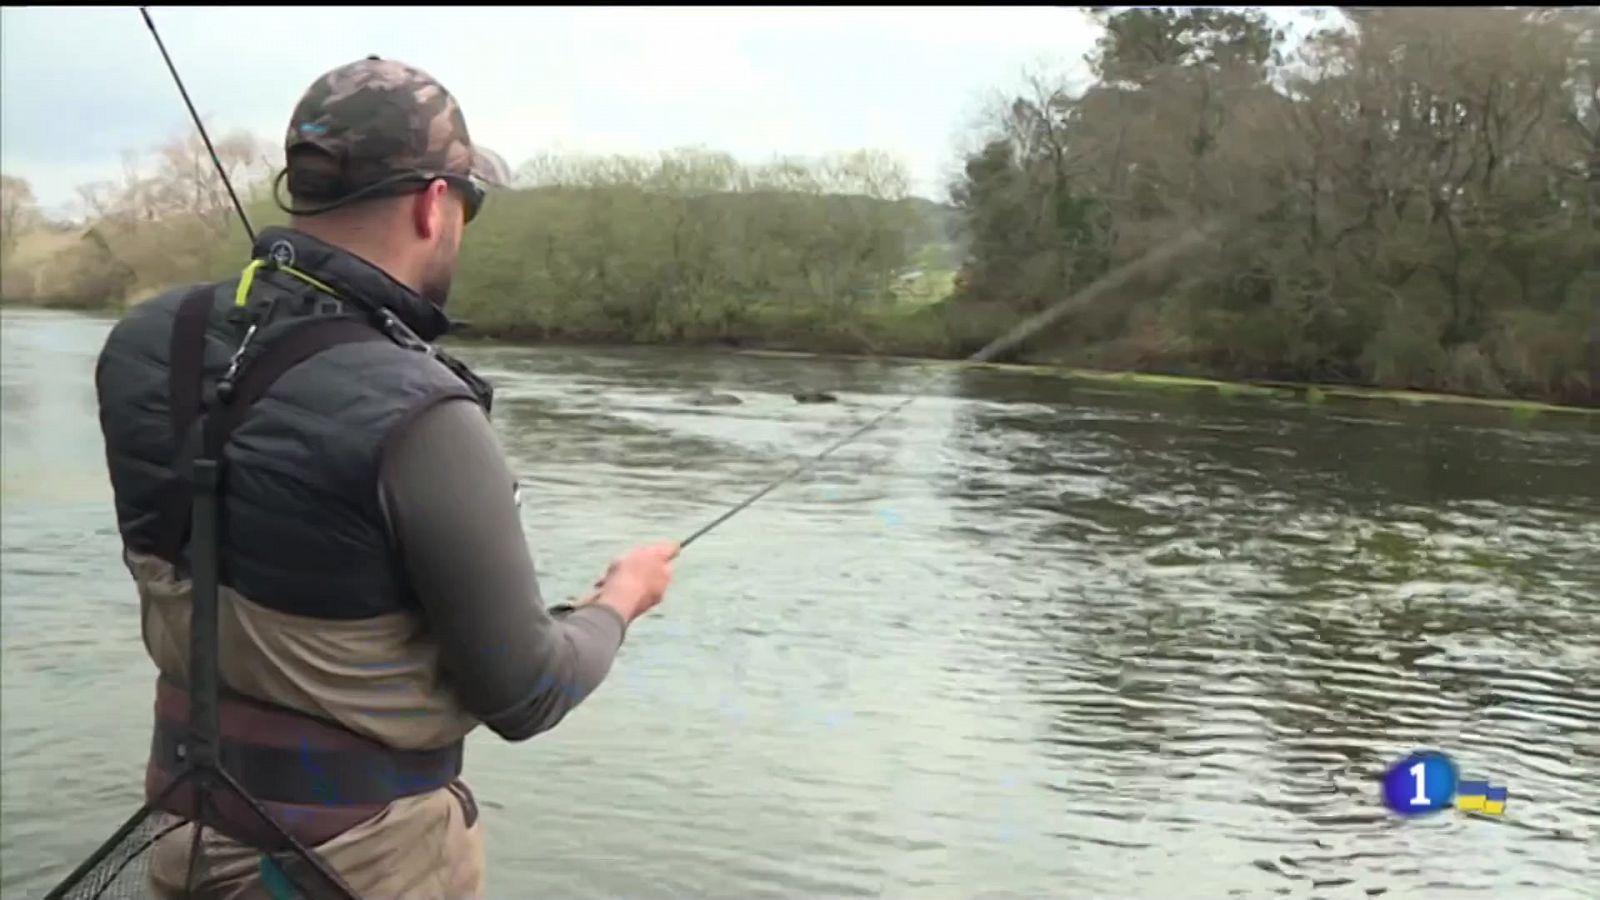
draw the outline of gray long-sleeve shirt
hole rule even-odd
[[[514,494],[516,480],[486,414],[471,400],[450,400],[424,411],[391,440],[380,467],[381,501],[428,626],[440,646],[441,663],[463,706],[503,738],[519,742],[554,726],[603,681],[625,636],[625,621],[615,609],[597,604],[547,610],[541,598],[532,557],[525,541]]]

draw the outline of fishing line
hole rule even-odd
[[[1156,248],[1145,255],[1102,276],[1087,287],[1030,317],[961,362],[964,366],[987,362],[1015,348],[1028,338],[1052,324],[1067,314],[1086,306],[1128,281],[1134,274],[1170,261],[1221,231],[1222,223],[1213,223],[1209,228],[1190,230],[1177,240]],[[886,410],[785,474],[725,511],[680,542],[679,551],[750,506],[780,486],[809,471],[831,454],[865,434],[887,418],[903,409],[918,398],[920,392],[915,392]],[[932,383],[931,375],[918,389]]]
[[[1030,317],[964,360],[965,365],[987,362],[1015,348],[1027,339],[1071,312],[1086,306],[1131,279],[1134,274],[1167,262],[1188,251],[1221,230],[1223,224],[1215,222],[1208,228],[1191,230],[1179,239],[1156,248],[1145,255],[1102,276],[1089,286]],[[783,485],[810,471],[833,453],[856,440],[916,400],[920,390],[932,382],[932,376],[907,397],[879,414],[778,478],[768,483],[693,532],[678,544],[679,552]],[[251,241],[255,243],[255,233],[187,91],[145,7],[140,7],[140,12],[162,55]]]

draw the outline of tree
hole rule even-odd
[[[1156,78],[1175,69],[1214,70],[1245,66],[1264,78],[1266,65],[1274,60],[1274,44],[1284,36],[1272,29],[1261,11],[1212,8],[1125,8],[1113,12],[1107,7],[1094,7],[1090,14],[1105,28],[1091,60],[1097,77],[1104,83],[1125,83],[1148,88]]]
[[[39,224],[42,219],[30,184],[24,179],[7,175],[0,174],[0,256],[8,256],[15,248],[21,236]]]
[[[1229,376],[1346,380],[1402,386],[1580,398],[1600,379],[1600,245],[1594,223],[1600,185],[1600,98],[1594,93],[1600,18],[1591,11],[1360,9],[1345,10],[1350,28],[1326,28],[1290,48],[1259,12],[1206,9],[1096,9],[1106,29],[1091,60],[1097,80],[1083,89],[1038,79],[991,115],[987,133],[952,192],[972,241],[954,302],[1025,313],[1058,299],[1108,265],[1143,255],[1182,228],[1224,218],[1236,224],[1211,258],[1191,258],[1177,284],[1142,287],[1104,301],[1029,351],[1082,362],[1205,371]]]
[[[221,235],[226,232],[235,213],[226,186],[216,170],[219,163],[235,190],[245,194],[268,179],[273,168],[265,142],[245,131],[233,131],[214,140],[216,159],[215,163],[198,133],[168,142],[159,148],[153,175],[138,182],[137,196],[143,217],[150,220],[191,216],[210,232]]]

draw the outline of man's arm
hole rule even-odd
[[[382,459],[380,498],[427,623],[440,646],[442,665],[464,707],[505,739],[519,742],[554,726],[602,682],[625,635],[625,618],[615,609],[595,602],[554,617],[544,607],[513,494],[515,479],[486,414],[471,400],[450,400],[427,409],[393,438]]]

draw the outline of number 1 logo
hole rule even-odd
[[[1412,774],[1415,781],[1416,791],[1410,802],[1411,806],[1416,807],[1426,806],[1429,802],[1426,790],[1426,781],[1425,777],[1427,766],[1426,762],[1418,762],[1409,767],[1408,771]]]
[[[1436,751],[1418,751],[1390,766],[1383,778],[1383,795],[1385,804],[1392,812],[1407,816],[1422,815],[1437,812],[1451,807],[1458,782],[1457,768],[1447,755]]]

